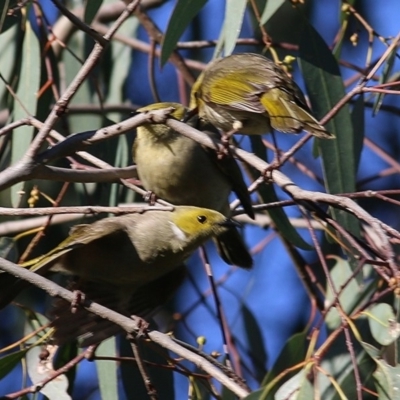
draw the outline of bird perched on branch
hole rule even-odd
[[[133,158],[136,163],[138,175],[144,188],[154,193],[157,197],[177,205],[189,205],[208,208],[216,210],[228,217],[231,213],[228,200],[231,190],[235,192],[248,215],[254,218],[250,197],[239,166],[232,157],[225,157],[219,160],[216,152],[175,131],[165,124],[147,123],[137,128],[137,135],[133,148]],[[252,258],[247,249],[239,232],[233,227],[216,236],[215,240],[220,254],[227,263],[246,268],[252,267]],[[157,103],[138,109],[139,113],[173,107],[172,117],[181,120],[186,114],[187,110],[183,105],[176,103]],[[215,140],[220,140],[220,135],[211,125],[203,123],[197,126],[200,121],[195,117],[188,121],[188,124],[204,131]]]
[[[334,137],[312,116],[311,112],[299,87],[285,72],[282,68],[262,55],[250,53],[243,53],[228,56],[211,62],[205,69],[192,87],[190,104],[191,114],[197,111],[200,117],[226,132],[237,131],[244,134],[252,135],[263,134],[273,129],[287,133],[298,133],[304,130],[319,138],[329,139]]]
[[[213,236],[221,234],[235,223],[215,210],[186,206],[178,206],[172,211],[150,211],[101,219],[91,224],[78,225],[72,228],[69,237],[47,254],[35,260],[32,270],[42,274],[49,270],[79,276],[79,283],[73,287],[86,293],[93,300],[98,300],[102,304],[126,315],[136,314],[144,315],[166,301],[182,281],[185,275],[184,261],[193,251]],[[55,336],[58,342],[64,342],[85,332],[85,345],[97,342],[117,332],[118,327],[105,320],[98,326],[92,322],[100,320],[78,306],[76,314],[71,314],[70,305],[65,302],[57,302],[53,315],[58,316],[54,324],[56,328]],[[16,286],[9,286],[0,288],[0,300],[11,290],[14,295]]]

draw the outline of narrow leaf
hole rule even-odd
[[[280,208],[268,210],[268,213],[275,225],[277,229],[290,243],[299,248],[306,250],[311,250],[314,248],[308,244],[291,224],[285,212]],[[263,203],[275,202],[279,200],[272,185],[263,185],[257,190],[262,199]],[[266,161],[266,154],[265,147],[262,143],[261,137],[253,135],[250,138],[252,150],[257,156]],[[252,172],[253,178],[256,179],[256,173]]]
[[[400,366],[393,367],[389,365],[383,360],[380,360],[376,363],[378,364],[378,368],[373,375],[376,381],[376,385],[379,397],[377,398],[380,400],[400,400]]]
[[[16,93],[18,101],[14,101],[14,120],[25,118],[30,115],[35,115],[37,107],[37,92],[40,86],[40,72],[41,58],[39,42],[29,21],[25,20],[25,34],[22,51],[22,59],[18,87]],[[30,145],[33,135],[33,128],[26,126],[14,131],[12,139],[11,164],[14,164],[21,159]],[[19,192],[23,190],[24,182],[20,182],[12,187],[11,197],[14,207],[19,204],[21,197]]]
[[[394,342],[400,335],[400,324],[396,320],[394,312],[392,308],[389,304],[382,303],[380,304],[376,304],[370,307],[365,313],[367,314],[372,336],[373,336],[376,341],[382,345],[386,346]]]
[[[205,4],[206,4],[207,0],[178,0],[170,19],[164,37],[162,45],[160,61],[162,66],[165,64],[174,50],[177,42],[187,27]]]
[[[299,62],[302,70],[308,94],[316,117],[321,118],[325,115],[345,96],[345,92],[338,64],[324,41],[311,25],[306,24],[300,39],[299,52],[300,58]],[[331,140],[316,139],[319,152],[322,158],[325,183],[328,192],[333,194],[354,192],[356,187],[356,176],[354,143],[355,141],[349,107],[346,103],[326,126],[337,138]],[[360,236],[360,228],[358,220],[353,216],[343,211],[332,209],[333,216],[343,227],[356,236]]]
[[[99,0],[95,1],[85,0],[86,5],[85,3],[84,22],[89,25],[90,25],[102,4],[104,0]]]
[[[385,83],[389,81],[389,77],[392,71],[394,66],[394,62],[396,61],[397,54],[397,50],[395,47],[390,54],[384,66],[383,71],[379,78],[379,83],[381,84]],[[373,115],[375,116],[378,112],[382,104],[384,96],[384,93],[378,93],[375,99],[373,106]]]
[[[285,2],[285,0],[267,0],[266,5],[261,16],[260,21],[260,25],[263,25],[268,22],[268,21],[273,15]]]
[[[363,143],[365,131],[365,126],[364,109],[365,111],[364,102],[364,96],[362,93],[357,99],[354,104],[353,109],[351,114],[354,136],[353,150],[354,152],[354,163],[355,173],[357,174],[358,169],[361,157],[363,147]]]
[[[247,4],[247,0],[227,0],[226,3],[225,18],[223,28],[224,32],[223,34],[224,48],[224,52],[225,56],[230,55],[233,51],[236,45],[236,42],[239,36],[245,13]]]
[[[107,361],[97,360],[96,363],[97,370],[101,396],[102,399],[118,399],[118,389],[117,368],[117,363],[113,361]],[[103,356],[113,357],[117,357],[116,342],[115,336],[102,342],[96,352],[96,354]]]
[[[21,360],[25,357],[27,350],[20,350],[22,351],[15,352],[8,355],[0,358],[0,379],[4,378],[7,375],[12,371]]]

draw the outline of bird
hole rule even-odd
[[[133,313],[146,314],[166,301],[184,279],[185,272],[184,261],[205,241],[229,228],[234,222],[214,210],[189,206],[176,206],[173,211],[153,210],[105,218],[90,224],[75,225],[71,230],[69,236],[51,251],[35,260],[31,270],[41,274],[51,271],[78,277],[78,284],[73,286],[73,290],[88,291],[85,295],[92,296],[111,308],[126,315]],[[108,321],[103,322],[104,330],[92,323],[97,317],[87,318],[87,324],[81,320],[82,315],[88,317],[89,312],[78,307],[78,312],[72,315],[65,302],[57,302],[52,314],[56,317],[54,324],[56,343],[62,343],[81,333],[85,333],[85,345],[102,340],[106,332],[115,333],[120,329]],[[16,294],[12,287],[1,287],[0,277],[0,300],[11,289]],[[62,333],[67,324],[71,331],[69,336]]]
[[[243,134],[252,135],[260,135],[271,131],[272,129],[286,133],[299,133],[304,130],[319,138],[328,139],[334,138],[334,135],[329,132],[313,117],[302,92],[298,86],[286,73],[281,67],[262,55],[251,53],[239,53],[215,60],[208,65],[195,82],[191,90],[189,113],[191,115],[197,112],[201,118],[211,123],[226,133],[236,131]]]
[[[164,200],[176,205],[189,205],[213,209],[220,212],[226,216],[230,216],[229,197],[231,190],[235,192],[247,214],[252,218],[254,217],[250,196],[239,166],[232,157],[224,157],[220,160],[216,152],[177,132],[164,124],[147,123],[137,128],[137,134],[133,146],[133,159],[136,164],[138,176],[144,188]],[[244,268],[251,268],[253,260],[240,234],[234,226],[215,237],[218,252],[226,263]],[[139,113],[168,108],[173,108],[172,117],[180,120],[186,115],[187,109],[182,104],[165,102],[152,104],[137,110]],[[195,116],[186,123],[204,131],[215,140],[220,140],[220,135],[216,129],[209,124],[202,123],[198,126],[199,119]]]

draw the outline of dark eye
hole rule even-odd
[[[203,215],[199,215],[197,218],[200,223],[203,224],[207,221],[207,217]]]

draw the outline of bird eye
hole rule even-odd
[[[207,218],[207,217],[203,215],[199,215],[197,218],[198,221],[202,224],[204,224],[206,222]]]

